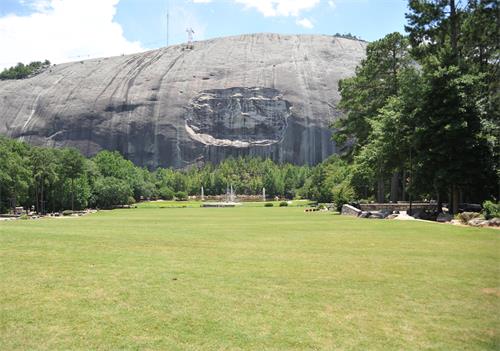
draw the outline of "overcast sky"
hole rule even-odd
[[[406,0],[118,0],[0,0],[0,69],[17,63],[48,59],[56,63],[136,52],[166,46],[166,21],[167,7],[170,15],[170,45],[186,41],[186,27],[193,27],[196,40],[247,33],[263,32],[320,34],[351,33],[371,42],[391,32],[404,31]]]

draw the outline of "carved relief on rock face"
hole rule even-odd
[[[272,88],[254,87],[250,88],[244,87],[232,87],[234,88],[206,90],[201,92],[191,100],[186,120],[186,130],[192,138],[206,145],[240,147],[259,146],[265,146],[277,143],[281,141],[287,127],[287,120],[291,113],[291,104],[283,98],[279,91]]]

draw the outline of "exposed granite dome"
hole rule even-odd
[[[254,34],[195,42],[192,50],[179,45],[138,54],[70,63],[57,65],[34,77],[23,80],[0,81],[0,134],[24,140],[36,145],[78,147],[85,155],[92,155],[103,149],[117,150],[138,165],[153,168],[157,166],[183,167],[194,163],[209,161],[217,162],[231,155],[257,155],[269,157],[279,162],[287,161],[299,164],[316,164],[335,152],[335,146],[331,139],[330,124],[341,114],[336,107],[339,97],[337,87],[339,79],[353,75],[356,66],[364,56],[365,42],[320,35],[298,35]]]

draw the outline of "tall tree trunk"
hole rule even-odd
[[[397,95],[398,89],[397,69],[397,47],[395,46],[392,51],[392,64],[393,84],[394,82],[393,91],[393,95]]]
[[[12,198],[12,203],[13,213],[16,214],[17,200],[17,195],[14,191]]]
[[[442,207],[443,209],[443,205],[442,198],[439,192],[437,194],[436,204],[437,202],[437,211],[438,213],[442,213],[443,212]]]
[[[449,191],[448,202],[448,213],[450,214],[454,214],[454,207],[453,209],[454,203],[454,193],[453,186],[451,186]]]
[[[73,212],[74,210],[74,180],[75,179],[71,178],[71,208]]]
[[[453,185],[452,188],[452,199],[451,210],[452,214],[456,214],[458,213],[459,201],[459,193],[458,189],[456,185]]]
[[[398,172],[394,172],[391,179],[391,187],[390,202],[395,203],[399,200],[399,187],[400,173]]]
[[[402,174],[401,191],[401,199],[402,201],[406,201],[406,192],[407,194],[406,181],[407,175],[406,170],[403,170]]]
[[[39,199],[39,193],[38,182],[35,178],[35,207],[36,213],[40,214]]]
[[[379,176],[377,183],[377,202],[380,203],[384,203],[385,201],[385,195],[384,182],[384,178],[381,176]]]
[[[43,215],[45,214],[44,203],[44,182],[42,178],[41,187],[40,199],[41,203],[41,214]]]

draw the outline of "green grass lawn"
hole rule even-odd
[[[158,201],[152,201],[137,203],[135,206],[139,208],[190,208],[194,207],[198,208],[201,207],[202,202],[193,200],[185,201],[166,201],[160,200]],[[265,207],[265,203],[272,203],[274,207],[278,207],[282,201],[267,201],[265,202],[241,202],[236,205],[239,207]],[[288,203],[287,207],[308,207],[306,206],[312,202],[308,200],[293,200]],[[218,201],[205,201],[208,203]]]
[[[86,217],[29,221],[0,222],[0,350],[148,350],[498,350],[500,346],[500,231],[420,222],[357,219],[324,213],[304,213],[302,208],[278,208],[248,207],[219,209],[151,207],[100,212]]]

